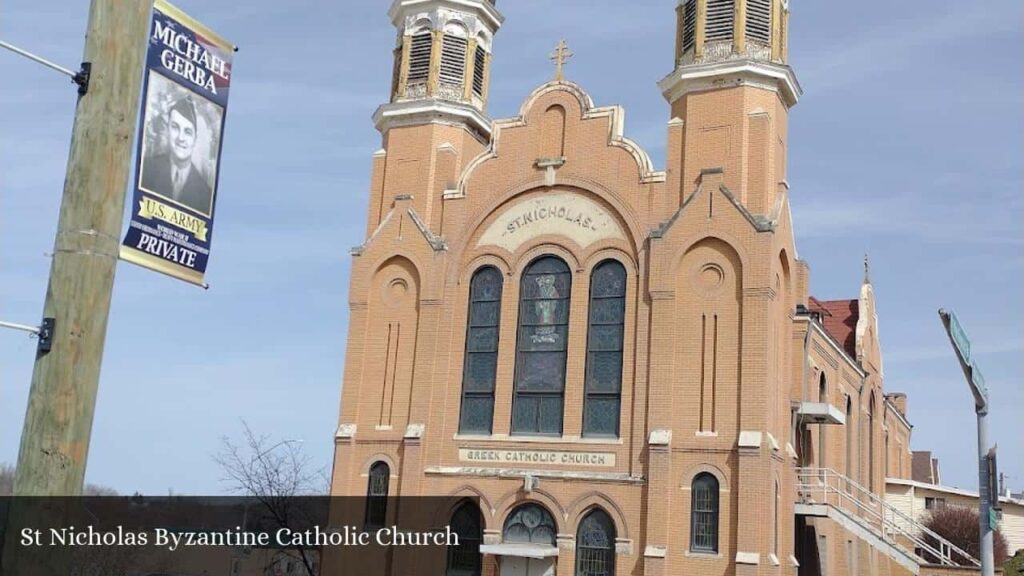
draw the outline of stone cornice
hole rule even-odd
[[[785,65],[746,59],[734,59],[711,63],[688,65],[678,68],[659,82],[659,86],[667,100],[672,103],[688,93],[729,87],[739,85],[748,85],[776,91],[789,108],[794,106],[802,94],[802,89],[791,67]]]
[[[483,113],[470,105],[440,100],[412,100],[385,104],[379,107],[373,115],[373,121],[376,128],[383,135],[393,128],[438,123],[467,127],[473,135],[486,144],[492,133],[492,121]]]

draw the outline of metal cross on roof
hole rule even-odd
[[[556,70],[555,77],[555,81],[561,81],[564,79],[563,68],[568,59],[574,56],[574,55],[568,48],[566,41],[563,38],[556,47],[556,50],[550,55],[550,59],[555,62]]]

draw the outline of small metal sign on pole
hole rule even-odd
[[[996,449],[988,446],[988,430],[987,419],[989,408],[989,393],[983,376],[975,360],[971,354],[971,341],[954,313],[940,309],[939,314],[949,337],[975,401],[975,411],[977,416],[978,436],[979,492],[979,519],[981,576],[994,576],[993,532],[998,524],[998,490],[992,488],[993,480],[996,476]]]

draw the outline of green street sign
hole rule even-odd
[[[971,364],[971,382],[978,390],[987,401],[988,399],[988,392],[984,378],[977,364],[973,362]]]
[[[998,526],[999,518],[998,512],[994,509],[989,508],[989,526],[991,530],[996,530]]]
[[[966,365],[971,365],[971,344],[969,339],[954,313],[950,311],[949,316],[949,331],[957,350]]]

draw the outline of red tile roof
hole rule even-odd
[[[839,343],[851,358],[856,359],[856,326],[859,319],[859,303],[858,299],[848,300],[841,300],[821,301],[811,296],[809,300],[809,310],[820,313],[822,317],[822,323],[827,333]]]

